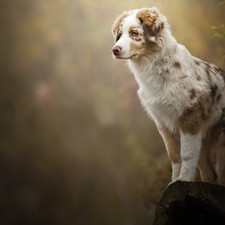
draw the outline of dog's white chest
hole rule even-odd
[[[191,77],[186,76],[185,81],[182,78],[182,74],[180,70],[170,70],[174,72],[168,73],[168,65],[164,64],[160,65],[153,63],[145,67],[146,68],[141,67],[137,64],[130,62],[130,67],[134,74],[136,80],[139,85],[138,95],[144,108],[153,119],[157,123],[163,123],[171,132],[175,132],[177,129],[177,121],[182,115],[185,109],[189,107],[197,101],[197,97],[190,102],[190,91],[193,86],[193,82]]]
[[[155,95],[155,96],[150,93],[146,90],[144,90],[140,87],[138,91],[138,95],[140,99],[143,106],[151,118],[157,123],[162,123],[172,132],[173,132],[177,130],[177,119],[182,115],[182,111],[181,104],[179,101],[179,99],[175,100],[170,94],[167,95],[158,93],[158,96]]]

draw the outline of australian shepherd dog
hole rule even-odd
[[[190,181],[194,181],[196,169],[198,167],[203,181],[225,185],[225,120],[223,117],[225,109],[225,72],[214,64],[208,63],[191,55],[189,51],[182,45],[178,44],[176,40],[171,34],[167,20],[165,16],[161,14],[156,7],[126,11],[116,19],[112,27],[112,32],[115,39],[115,44],[112,50],[114,58],[128,60],[128,64],[139,86],[138,95],[142,105],[155,123],[164,141],[170,159],[172,163],[172,182],[177,180]]]

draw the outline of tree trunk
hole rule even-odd
[[[216,225],[225,225],[225,187],[220,185],[212,184],[204,182],[190,182],[178,181],[168,186],[164,191],[161,196],[155,212],[155,217],[153,225],[205,225],[209,224]]]

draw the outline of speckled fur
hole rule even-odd
[[[184,46],[179,44],[171,34],[166,17],[161,14],[156,7],[133,10],[126,12],[117,19],[113,26],[113,34],[116,40],[114,47],[119,47],[121,51],[113,57],[123,59],[128,59],[128,64],[139,86],[138,95],[143,106],[149,115],[154,121],[165,143],[170,158],[172,162],[173,170],[172,181],[178,180],[185,180],[192,181],[198,164],[203,181],[218,182],[225,186],[225,138],[224,133],[220,128],[224,126],[221,120],[221,116],[225,107],[225,72],[221,69],[213,64],[205,62],[197,58],[192,56]],[[212,155],[220,156],[215,162],[217,171],[214,170],[214,163],[211,162]],[[214,140],[211,145],[206,147],[205,143],[209,142],[212,138]],[[208,154],[213,151],[216,154]],[[134,34],[131,30],[135,30]]]

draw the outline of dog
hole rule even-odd
[[[199,168],[202,181],[213,183],[217,183],[225,186],[225,118],[223,117],[225,110],[225,73],[221,68],[192,56],[186,48],[182,45],[177,43],[176,39],[172,36],[169,25],[165,16],[161,14],[157,8],[153,7],[126,11],[117,18],[112,27],[112,33],[115,39],[115,44],[111,50],[115,59],[126,59],[139,87],[137,92],[142,105],[154,122],[165,143],[168,155],[172,164],[172,183],[177,180],[186,181],[194,181],[197,167]]]

